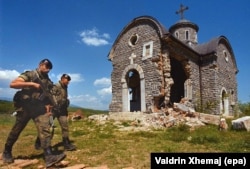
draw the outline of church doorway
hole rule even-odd
[[[139,65],[135,64],[129,64],[124,70],[122,74],[121,84],[122,86],[122,111],[125,112],[131,112],[138,111],[145,112],[146,110],[145,91],[145,83],[144,74],[142,69]]]
[[[222,114],[227,115],[225,116],[229,115],[229,100],[228,95],[225,89],[222,89],[221,96],[222,100],[221,98],[221,102],[220,105]]]
[[[184,86],[185,86],[184,84],[187,79],[186,73],[185,72],[183,68],[183,66],[180,61],[176,60],[175,58],[171,58],[170,60],[171,66],[171,76],[173,79],[174,83],[171,87],[170,96],[170,103],[179,102],[184,96],[185,98],[185,93]]]
[[[128,99],[129,109],[131,112],[136,111],[140,111],[141,109],[141,91],[140,82],[140,78],[139,74],[137,70],[131,70],[127,73],[126,78],[126,80],[128,88],[128,94],[129,98]]]

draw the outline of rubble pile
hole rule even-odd
[[[84,118],[83,112],[79,109],[75,112],[74,112],[68,116],[68,120],[75,121],[76,121],[80,120]]]
[[[232,123],[233,128],[237,130],[242,130],[247,129],[245,130],[250,131],[250,116],[246,116],[244,117],[243,117],[233,120]]]
[[[183,124],[184,124],[192,128],[203,126],[208,123],[215,124],[219,124],[220,120],[220,116],[216,115],[212,115],[214,116],[203,118],[207,115],[202,114],[202,118],[200,118],[201,114],[202,113],[195,112],[195,111],[192,107],[188,107],[186,104],[182,103],[175,103],[172,108],[163,109],[159,112],[155,113],[131,112],[115,112],[107,114],[93,115],[88,117],[89,120],[95,120],[99,122],[97,123],[103,124],[108,121],[111,120],[115,120],[115,124],[120,127],[120,130],[148,130],[153,129],[168,128],[176,125]],[[125,127],[121,125],[123,120],[124,121],[130,121],[130,125]]]

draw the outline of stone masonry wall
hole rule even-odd
[[[110,112],[122,112],[122,87],[121,80],[123,71],[127,66],[131,64],[131,60],[129,58],[133,52],[136,56],[133,60],[133,64],[137,64],[141,66],[144,74],[145,74],[145,88],[146,104],[150,104],[152,100],[152,95],[156,96],[161,94],[160,93],[161,86],[162,84],[161,71],[159,71],[157,62],[152,62],[151,58],[145,59],[147,60],[142,60],[143,49],[143,45],[148,42],[153,41],[153,57],[157,57],[160,52],[161,46],[160,38],[158,35],[157,30],[154,26],[149,23],[145,23],[138,22],[136,25],[124,33],[116,44],[114,54],[113,60],[112,61],[113,65],[113,69],[111,77],[113,97],[110,106]],[[130,38],[136,34],[138,35],[138,40],[134,46],[129,45]]]
[[[230,104],[229,111],[230,115],[233,115],[234,107],[235,102],[237,102],[237,83],[235,73],[236,71],[234,67],[232,59],[229,52],[228,52],[226,47],[222,44],[220,44],[217,50],[217,57],[215,56],[213,57],[218,59],[211,59],[211,58],[204,63],[202,67],[202,88],[203,104],[204,106],[208,106],[209,102],[211,104],[216,104],[214,108],[211,109],[209,113],[215,114],[219,114],[223,113],[220,109],[222,98],[222,97],[221,93],[224,88],[226,90],[229,97],[229,106]],[[228,56],[226,61],[224,54],[225,50],[226,51]]]
[[[199,65],[196,63],[192,61],[189,61],[189,63],[191,68],[190,77],[189,77],[191,81],[192,89],[192,100],[191,100],[194,105],[197,105],[200,100],[200,80]]]
[[[178,39],[180,39],[185,43],[187,43],[189,41],[193,43],[193,44],[197,44],[198,39],[197,38],[197,34],[195,30],[193,28],[183,27],[184,28],[180,28],[178,29],[179,35]],[[186,39],[186,31],[190,32],[189,33],[189,38],[191,39]]]
[[[188,80],[191,93],[191,102],[198,107],[201,102],[203,103],[203,112],[213,114],[221,114],[222,96],[222,91],[226,91],[226,97],[228,97],[229,103],[229,114],[233,116],[234,109],[238,101],[237,98],[238,93],[237,90],[236,70],[237,66],[235,65],[234,60],[228,50],[227,42],[220,41],[215,54],[200,56],[178,43],[167,35],[162,37],[159,34],[162,30],[153,22],[149,20],[138,20],[127,26],[117,40],[112,49],[111,60],[113,67],[111,76],[112,90],[112,100],[109,108],[110,112],[123,112],[123,93],[126,86],[126,77],[131,69],[139,70],[140,82],[143,81],[143,86],[145,97],[145,103],[147,111],[151,108],[155,108],[156,101],[158,105],[163,100],[166,104],[170,100],[171,88],[174,82],[171,76],[171,67],[170,60],[174,58],[181,63],[176,65],[181,65],[186,75],[186,76],[179,77],[185,80]],[[147,58],[143,58],[143,52],[145,45],[149,43],[153,45],[153,52],[151,57]],[[195,42],[197,37],[195,30],[190,31],[191,39]],[[186,35],[182,31],[181,35]],[[199,57],[201,57],[201,64],[199,59]],[[184,92],[188,92],[186,88]]]
[[[205,113],[218,114],[219,114],[219,106],[219,100],[218,95],[219,91],[217,85],[218,87],[218,79],[217,66],[213,65],[213,60],[209,59],[204,59],[203,64],[201,67],[201,80],[202,78],[201,85],[202,105],[204,110],[202,110],[207,112]],[[213,108],[213,103],[216,106],[214,107]]]
[[[229,101],[229,109],[230,115],[233,115],[234,107],[234,106],[237,101],[237,88],[236,72],[235,67],[233,62],[232,57],[224,44],[220,44],[218,50],[217,54],[218,56],[217,60],[218,66],[218,84],[219,92],[221,92],[222,88],[226,89],[227,94]]]

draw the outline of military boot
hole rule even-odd
[[[12,147],[10,146],[5,145],[5,148],[2,154],[2,159],[4,163],[13,163],[14,161],[13,157],[12,156]]]
[[[62,153],[63,154],[57,154],[59,155],[52,154],[52,152],[51,147],[47,147],[49,148],[44,149],[44,157],[46,165],[46,169],[48,167],[50,167],[64,159],[66,156],[66,155]]]
[[[70,143],[70,141],[68,137],[63,137],[63,142],[64,148],[65,150],[70,151],[76,150],[76,146]]]

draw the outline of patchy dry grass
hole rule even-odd
[[[210,125],[191,131],[185,126],[173,127],[165,130],[143,131],[136,132],[132,131],[118,131],[116,126],[111,122],[109,122],[104,125],[86,120],[80,120],[82,121],[70,122],[70,138],[77,147],[77,151],[65,152],[67,155],[66,160],[70,161],[70,165],[78,164],[82,163],[93,167],[95,166],[106,165],[111,169],[119,169],[127,167],[133,167],[136,169],[146,169],[150,168],[150,153],[153,152],[250,152],[250,134],[246,131],[234,131],[230,129],[227,131],[218,131],[217,126]],[[32,121],[30,121],[13,148],[13,156],[16,158],[37,158],[41,162],[38,164],[44,164],[42,157],[42,150],[34,150],[34,144],[36,136],[36,130]],[[15,118],[7,114],[0,114],[0,125],[1,129],[0,146],[0,153],[2,152],[6,138],[14,122]],[[59,125],[57,121],[55,121],[57,126],[52,143],[56,149],[62,150],[64,148],[57,143],[61,143],[61,133]]]

